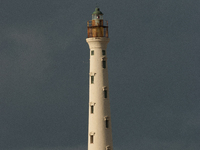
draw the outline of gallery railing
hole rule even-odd
[[[108,39],[108,21],[100,20],[91,20],[87,22],[87,32],[88,38],[93,37],[107,37]]]

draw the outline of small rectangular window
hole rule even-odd
[[[92,50],[91,53],[91,55],[94,55],[94,50]]]
[[[102,50],[102,55],[106,55],[106,51],[104,50]]]
[[[107,120],[105,121],[106,125],[106,128],[110,127],[109,126],[109,120]]]
[[[91,76],[91,84],[94,84],[94,76]]]
[[[107,98],[107,90],[104,90],[104,98]]]
[[[91,144],[94,143],[94,136],[92,135],[90,135],[90,142]]]
[[[94,112],[94,106],[91,106],[91,114],[95,113]]]
[[[103,68],[106,68],[106,61],[102,61],[102,64]]]

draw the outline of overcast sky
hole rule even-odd
[[[85,40],[87,35],[87,20],[91,20],[91,16],[97,3],[104,15],[104,19],[108,20],[110,41],[107,50],[112,123],[114,150],[120,150],[124,149],[133,150],[200,150],[200,36],[200,0],[194,0],[105,0],[97,1],[91,0],[0,0],[0,130],[0,150],[87,150],[88,107],[89,97],[89,48]]]

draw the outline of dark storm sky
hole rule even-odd
[[[85,40],[87,35],[86,21],[91,19],[91,15],[97,3],[104,15],[104,19],[109,20],[109,28],[110,42],[107,49],[110,91],[111,108],[114,150],[120,150],[124,149],[133,150],[200,150],[200,144],[200,39],[200,0],[194,0],[108,0],[97,1],[89,0],[85,1],[81,0],[0,0],[0,108],[0,150],[87,150],[88,97],[89,59],[89,48]]]

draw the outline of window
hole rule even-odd
[[[102,55],[106,55],[106,50],[102,50]]]
[[[105,85],[103,88],[102,86],[104,98],[107,98],[108,96],[108,89]]]
[[[92,104],[91,109],[91,114],[95,113],[94,112],[94,106]]]
[[[111,150],[111,147],[110,146],[106,146],[106,150]]]
[[[90,135],[90,142],[91,144],[94,143],[94,136],[92,135]]]
[[[91,72],[89,73],[90,77],[90,83],[93,84],[94,84],[94,76],[97,74],[95,73]]]
[[[91,55],[94,55],[94,50],[91,50]]]
[[[94,114],[94,110],[95,104],[94,102],[90,102],[89,105],[91,115],[92,114]],[[91,133],[91,135],[92,135],[92,134]]]
[[[91,76],[91,84],[94,84],[94,76]]]
[[[105,118],[104,116],[105,125],[106,129],[109,128],[109,117],[107,115]]]
[[[107,58],[105,56],[101,58],[102,63],[102,67],[105,68],[106,68],[106,60]]]
[[[90,132],[89,136],[90,134],[90,143],[93,144],[94,142],[94,137],[95,133],[94,132]]]
[[[102,64],[103,68],[106,68],[106,61],[104,60],[103,59]]]
[[[105,122],[106,124],[106,128],[110,127],[109,126],[109,120],[107,118]]]
[[[104,90],[104,98],[107,98],[107,90]]]

